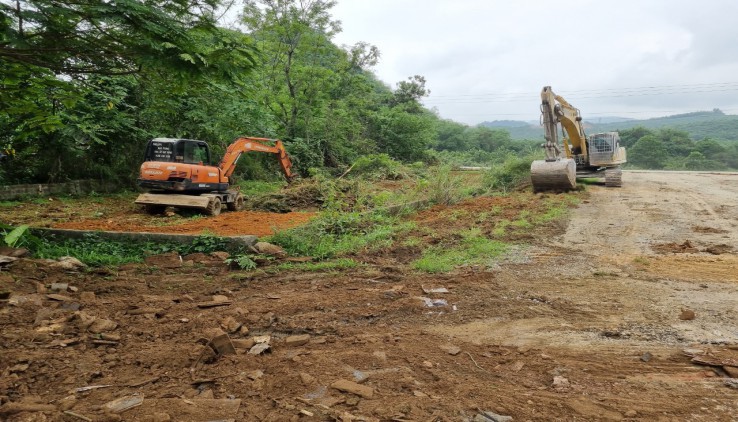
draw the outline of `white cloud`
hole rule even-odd
[[[738,115],[738,49],[734,48],[738,27],[732,22],[738,14],[738,2],[727,0],[709,0],[698,3],[663,0],[624,0],[607,2],[592,0],[545,1],[401,0],[342,0],[334,10],[334,16],[343,22],[344,31],[334,39],[341,45],[364,41],[377,45],[383,56],[374,70],[383,81],[392,84],[416,73],[425,76],[432,93],[425,104],[436,107],[443,117],[474,124],[485,120],[508,119],[535,120],[538,115],[539,90],[547,84],[581,109],[584,116],[605,114],[644,117],[719,107]],[[627,90],[628,87],[673,86],[659,90]],[[694,85],[735,82],[730,85]]]

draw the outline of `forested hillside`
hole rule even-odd
[[[428,94],[423,76],[412,76],[391,88],[377,79],[370,70],[381,56],[377,48],[365,42],[341,49],[331,39],[342,28],[329,14],[336,2],[320,0],[311,2],[254,0],[244,2],[242,32],[220,27],[217,18],[225,2],[218,0],[144,3],[132,0],[111,3],[33,0],[0,3],[0,46],[2,83],[0,91],[0,146],[6,157],[0,167],[0,183],[44,182],[83,178],[115,179],[125,184],[135,179],[146,142],[153,137],[180,137],[208,140],[218,155],[233,138],[240,135],[283,138],[298,170],[306,174],[311,167],[344,167],[364,153],[386,153],[400,161],[422,160],[435,139],[436,116],[420,106],[419,99]],[[266,177],[271,165],[260,157],[248,157],[239,164],[238,174],[248,177]]]
[[[691,139],[696,140],[707,138],[728,141],[738,141],[738,115],[727,115],[718,109],[711,111],[695,112],[642,120],[626,119],[617,122],[607,123],[596,123],[599,119],[588,119],[586,115],[583,115],[586,130],[590,133],[613,131],[643,127],[651,129],[669,128],[686,131]],[[543,128],[539,125],[521,121],[505,121],[504,127],[510,132],[512,139],[543,139]],[[483,122],[479,126],[492,127],[502,127],[496,122]]]

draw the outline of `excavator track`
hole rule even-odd
[[[531,180],[534,192],[553,191],[568,191],[576,188],[576,165],[574,160],[570,159],[561,159],[555,161],[535,160],[531,165]]]
[[[620,166],[616,167],[610,168],[605,169],[605,187],[622,187],[622,170]]]

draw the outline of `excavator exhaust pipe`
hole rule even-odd
[[[555,161],[537,160],[532,162],[531,167],[531,180],[534,192],[553,191],[568,191],[576,188],[576,164],[574,159],[559,159]]]

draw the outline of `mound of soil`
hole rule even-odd
[[[654,245],[653,244],[651,248],[656,252],[664,254],[669,253],[698,253],[700,250],[693,246],[689,240],[685,240],[681,245],[675,242],[663,243]]]

